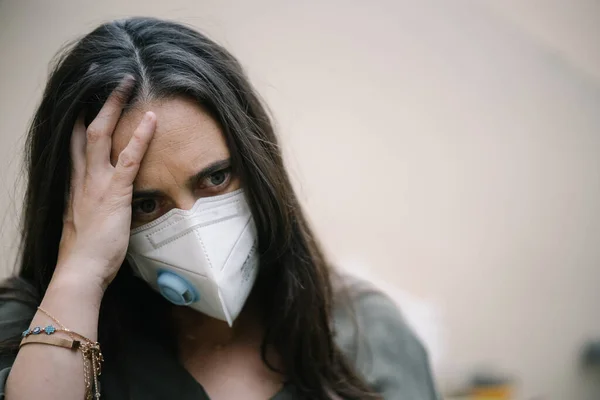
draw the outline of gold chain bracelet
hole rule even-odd
[[[38,306],[38,310],[47,316],[61,328],[57,331],[63,332],[70,336],[74,343],[79,343],[73,346],[80,348],[84,366],[84,379],[86,395],[86,399],[100,398],[100,390],[98,378],[101,374],[101,367],[104,360],[101,351],[99,343],[66,328],[60,321],[47,311]],[[91,394],[93,390],[94,395]]]

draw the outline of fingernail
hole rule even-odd
[[[152,121],[154,117],[154,113],[150,112],[146,112],[144,115],[144,122],[150,122]]]

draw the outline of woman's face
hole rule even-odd
[[[152,111],[157,115],[157,126],[152,140],[143,160],[134,185],[132,205],[132,229],[154,220],[173,208],[190,209],[199,198],[213,196],[233,191],[240,187],[239,179],[233,175],[230,163],[230,154],[220,127],[203,109],[191,100],[181,97],[171,99],[153,101],[137,106],[122,116],[114,132],[111,153],[111,163],[115,164],[119,154],[125,147],[145,112]]]

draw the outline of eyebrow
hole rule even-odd
[[[231,159],[224,159],[212,163],[207,166],[197,173],[187,179],[187,185],[190,187],[194,187],[201,181],[207,177],[217,172],[230,167],[231,165]],[[150,189],[148,190],[134,191],[133,196],[133,200],[143,198],[147,198],[158,197],[165,194],[161,191],[156,189]]]
[[[199,172],[194,175],[188,179],[187,184],[190,187],[194,187],[201,181],[207,177],[217,172],[230,167],[231,165],[231,159],[223,159],[225,160],[220,160],[213,163],[204,168]]]

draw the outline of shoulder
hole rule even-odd
[[[18,335],[27,328],[36,311],[36,301],[35,290],[32,285],[19,278],[10,278],[0,282],[0,342],[13,338]]]
[[[0,399],[4,399],[4,389],[5,383],[16,355],[21,332],[27,328],[36,311],[36,300],[35,291],[33,287],[23,280],[18,278],[10,278],[0,282]]]
[[[399,399],[432,400],[437,398],[429,363],[428,355],[422,343],[407,323],[397,305],[393,300],[368,282],[349,276],[339,276],[336,292],[336,305],[334,311],[334,319],[337,343],[374,389],[383,394],[385,399]]]

